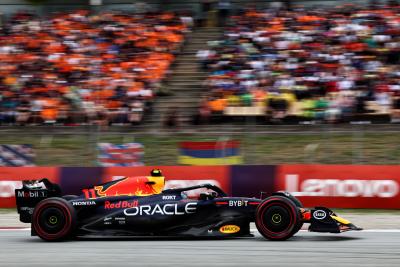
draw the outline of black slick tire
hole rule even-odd
[[[258,230],[264,237],[270,240],[285,240],[291,237],[298,231],[302,224],[300,211],[296,204],[288,198],[281,196],[272,196],[262,201],[257,208],[256,213],[256,218],[255,222]]]
[[[73,237],[74,232],[76,225],[76,214],[75,210],[71,204],[66,200],[62,198],[54,197],[52,198],[45,199],[38,203],[34,210],[32,220],[32,227],[35,233],[42,239],[46,241],[61,241],[66,240]]]

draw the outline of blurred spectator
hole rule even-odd
[[[219,27],[225,27],[227,20],[228,19],[231,7],[231,5],[230,1],[226,0],[221,0],[219,1],[218,2],[218,16],[219,22],[218,20]]]
[[[170,107],[169,110],[168,110],[164,120],[164,127],[171,128],[178,128],[179,126],[179,118],[178,109],[175,107]]]
[[[208,26],[207,25],[207,21],[209,14],[210,11],[212,10],[213,0],[202,0],[201,3],[201,9],[198,20],[199,24],[199,26],[204,27]]]
[[[119,12],[106,12],[99,14],[91,14],[87,11],[82,10],[57,14],[45,19],[25,13],[16,14],[6,25],[0,35],[0,123],[15,123],[23,125],[29,123],[51,124],[60,123],[72,125],[90,123],[97,123],[103,125],[113,123],[136,123],[141,121],[163,79],[183,41],[183,35],[191,21],[187,16],[183,19],[172,13],[159,13],[131,14]]]
[[[202,67],[209,70],[210,74],[206,82],[209,89],[208,96],[208,106],[214,115],[223,112],[229,107],[253,107],[265,110],[266,114],[273,119],[282,119],[291,115],[316,120],[337,121],[360,114],[364,114],[373,116],[377,114],[390,114],[398,103],[396,95],[400,87],[400,6],[378,6],[374,9],[346,5],[330,9],[309,9],[279,10],[275,9],[259,11],[253,9],[244,11],[240,16],[231,16],[231,25],[226,30],[224,40],[209,42],[209,48],[198,52],[198,56]],[[257,113],[252,109],[242,109],[248,112]]]

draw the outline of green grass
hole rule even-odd
[[[2,214],[15,213],[16,211],[16,209],[14,208],[1,208],[0,211],[0,215]]]
[[[336,164],[400,164],[400,132],[384,133],[377,134],[373,133],[343,133],[299,134],[295,133],[246,134],[225,136],[202,134],[149,135],[130,133],[117,134],[102,132],[94,136],[88,133],[83,135],[71,134],[54,134],[48,133],[36,134],[22,131],[14,134],[0,133],[0,144],[33,144],[36,155],[36,164],[40,165],[79,166],[96,166],[96,142],[109,142],[114,143],[137,142],[143,143],[145,148],[144,161],[146,165],[176,165],[179,152],[178,147],[178,142],[191,140],[204,141],[213,141],[224,138],[233,138],[241,141],[241,151],[245,164],[281,164],[285,163],[294,164],[307,163]]]

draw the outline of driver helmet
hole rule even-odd
[[[160,169],[153,169],[150,174],[151,174],[152,177],[162,177],[163,175]]]

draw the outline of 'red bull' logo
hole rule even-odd
[[[114,209],[125,208],[129,208],[138,207],[138,200],[134,200],[132,201],[121,201],[115,202],[105,201],[104,206],[105,209]]]
[[[138,177],[126,178],[108,183],[104,185],[94,187],[95,192],[97,197],[123,196],[146,196],[155,194],[159,194],[162,190],[164,185],[164,177],[156,177],[160,180],[155,180],[154,181],[155,177],[149,177],[142,176]]]

